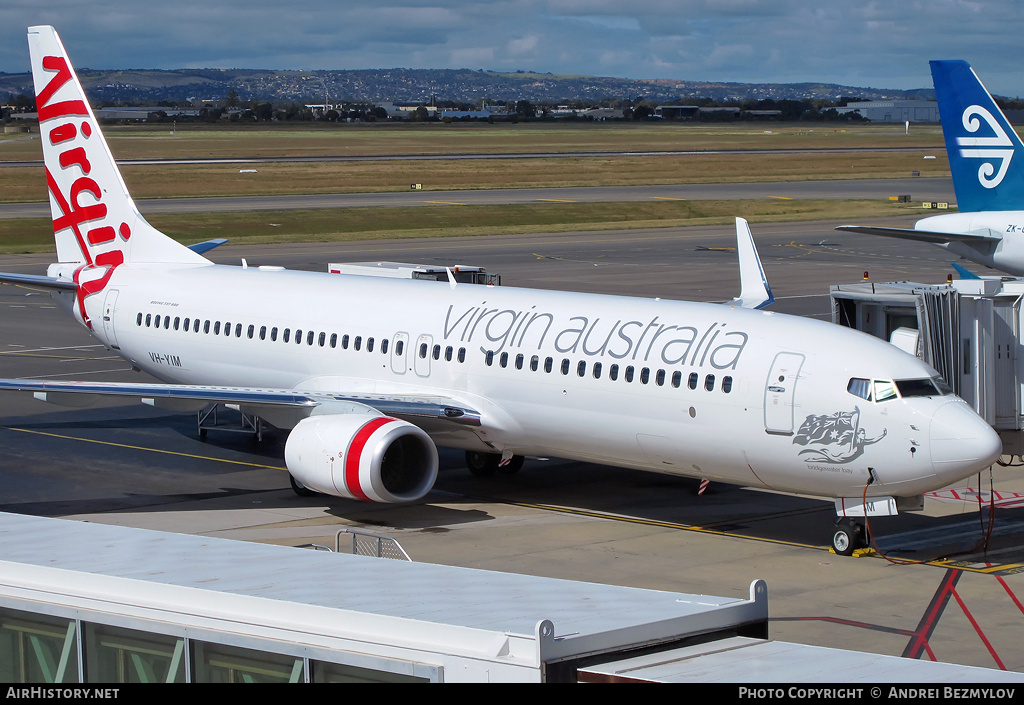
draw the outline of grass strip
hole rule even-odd
[[[756,222],[843,219],[904,215],[915,211],[913,206],[874,201],[800,200],[667,201],[595,203],[551,203],[459,206],[451,205],[381,208],[358,208],[153,215],[149,220],[154,226],[183,243],[193,243],[223,236],[234,244],[341,241],[400,238],[471,236],[527,233],[677,227],[731,223],[737,216]],[[52,225],[48,219],[16,219],[0,221],[0,253],[33,253],[53,250]]]

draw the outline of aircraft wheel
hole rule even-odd
[[[498,466],[498,472],[505,474],[514,474],[519,472],[523,466],[525,458],[522,456],[514,455],[505,466]]]
[[[847,521],[843,520],[837,524],[832,539],[832,547],[836,554],[847,556],[852,555],[855,550],[866,547],[868,544],[866,531],[863,525],[858,522]]]
[[[467,467],[474,476],[481,477],[488,477],[493,476],[498,469],[498,465],[501,457],[499,454],[485,453],[473,451],[467,451],[465,454],[465,462]]]
[[[293,491],[297,495],[303,497],[308,497],[317,496],[317,492],[306,487],[299,482],[289,473],[290,484]]]

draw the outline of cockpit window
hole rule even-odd
[[[856,396],[866,400],[871,401],[871,383],[869,379],[855,378],[851,378],[848,384],[848,392]]]
[[[947,391],[949,387],[939,377],[933,378],[904,380],[897,380],[896,385],[899,391],[901,397],[940,396],[951,393],[951,390]]]
[[[945,396],[954,394],[952,387],[940,376],[932,377],[932,382],[935,384],[941,395]]]
[[[873,384],[873,393],[875,402],[883,402],[898,398],[896,387],[892,381],[884,380],[875,380]]]

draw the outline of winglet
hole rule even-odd
[[[730,301],[728,305],[754,309],[760,309],[772,304],[775,300],[768,283],[746,219],[736,217],[737,249],[739,262],[741,291],[739,297]]]

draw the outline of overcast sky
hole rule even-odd
[[[1024,40],[1024,1],[1015,0],[499,0],[492,2],[444,0],[174,0],[157,4],[132,0],[1,0],[0,5],[0,72],[23,72],[29,69],[25,28],[38,23],[55,25],[76,66],[95,68],[257,68],[280,69],[464,68],[502,71],[527,70],[565,74],[736,82],[827,82],[863,87],[907,89],[931,86],[928,59],[967,59],[992,92],[1012,97],[1024,96],[1019,46]]]

